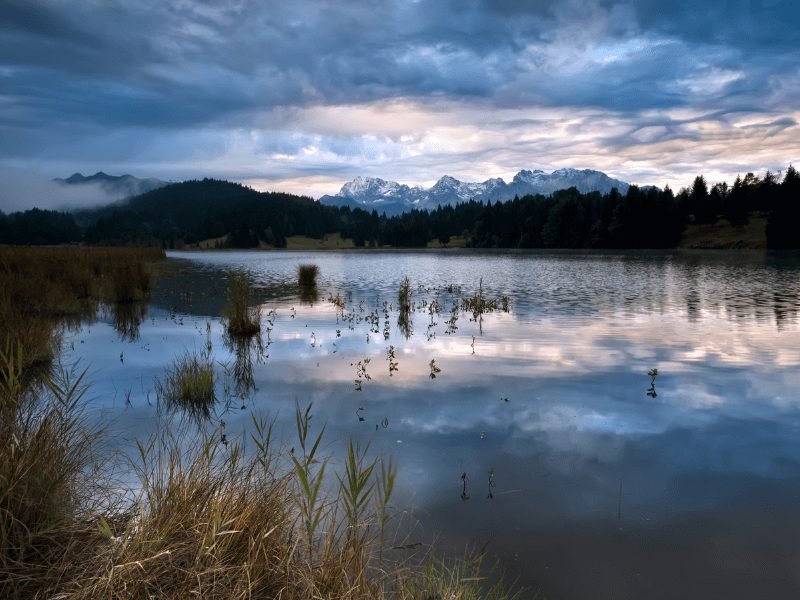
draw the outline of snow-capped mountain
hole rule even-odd
[[[322,204],[374,210],[391,215],[415,209],[434,209],[441,205],[452,205],[470,200],[487,201],[504,201],[530,194],[549,195],[556,191],[573,187],[584,193],[595,191],[606,193],[616,187],[622,194],[627,191],[629,184],[613,178],[599,171],[566,168],[547,173],[541,170],[520,170],[509,184],[501,178],[494,178],[481,182],[462,182],[446,174],[430,188],[414,187],[378,178],[358,177],[342,186],[341,190],[335,195],[327,195],[320,198]]]

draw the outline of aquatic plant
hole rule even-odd
[[[356,366],[356,378],[354,379],[355,389],[357,391],[362,391],[362,385],[364,380],[370,380],[371,378],[367,371],[367,366],[371,360],[370,358],[365,358],[355,363],[351,363],[351,366]]]
[[[447,326],[445,333],[451,335],[455,333],[458,330],[457,323],[459,316],[459,305],[456,301],[451,308],[450,316],[446,322]]]
[[[390,378],[398,369],[398,363],[396,359],[396,352],[394,346],[390,345],[387,349],[387,360],[389,364],[389,372]]]
[[[271,342],[268,340],[265,346],[261,334],[259,333],[252,336],[227,336],[224,341],[226,346],[234,355],[233,364],[225,367],[227,375],[232,375],[235,385],[235,391],[238,396],[243,397],[255,389],[254,362],[264,362],[266,358],[266,352]],[[210,349],[206,354],[210,356]]]
[[[348,450],[345,462],[345,476],[336,475],[339,482],[339,492],[342,502],[347,523],[347,531],[348,543],[363,543],[362,535],[367,531],[369,523],[364,519],[371,507],[370,502],[375,484],[372,474],[378,460],[367,461],[368,444],[362,449],[359,443],[351,439],[348,443]]]
[[[320,491],[327,462],[323,459],[315,473],[312,469],[319,446],[324,434],[324,425],[318,435],[312,440],[309,433],[309,426],[311,418],[311,403],[306,407],[305,411],[301,411],[298,403],[296,407],[296,423],[298,439],[301,450],[299,457],[292,451],[291,456],[296,478],[301,521],[304,529],[309,562],[313,560],[315,533],[323,516],[325,506],[320,495]]]
[[[156,382],[156,388],[160,397],[166,402],[166,406],[172,411],[180,410],[199,421],[210,418],[212,409],[217,399],[214,378],[213,365],[208,357],[203,357],[189,352],[175,359],[172,365],[167,371],[162,379]]]
[[[473,320],[477,320],[485,313],[497,310],[498,304],[496,300],[485,297],[483,291],[482,279],[481,277],[478,290],[471,296],[462,300],[462,310],[473,313]]]
[[[317,286],[317,277],[319,273],[319,267],[315,264],[302,264],[298,266],[298,284],[302,290],[303,288],[307,289],[314,288]]]
[[[651,379],[650,387],[647,389],[646,395],[652,398],[657,397],[657,392],[655,386],[655,381],[658,374],[658,368],[652,368],[647,374]]]
[[[142,302],[128,302],[124,303],[116,303],[111,306],[111,315],[114,328],[121,340],[133,342],[139,339],[140,326],[147,313],[147,305]]]
[[[430,378],[432,379],[436,378],[437,374],[441,372],[441,370],[436,364],[434,359],[432,359],[429,364],[430,370]]]
[[[462,491],[459,498],[463,501],[466,501],[470,499],[470,497],[467,491],[467,483],[469,478],[466,472],[463,472],[461,476],[462,486]]]
[[[328,301],[332,303],[336,307],[337,323],[340,317],[344,320],[346,307],[346,302],[344,298],[337,292],[335,296],[331,295],[329,296]]]
[[[405,275],[401,281],[398,293],[398,306],[401,313],[405,312],[408,313],[411,309],[411,284],[410,279]]]
[[[224,313],[224,317],[227,332],[233,336],[250,336],[259,332],[261,328],[260,319],[261,315],[259,306],[250,307],[251,293],[249,281],[247,275],[241,272],[231,272],[228,277],[228,304]]]

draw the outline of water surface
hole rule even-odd
[[[203,351],[209,342],[224,392],[211,420],[224,421],[229,439],[245,439],[251,411],[273,415],[289,445],[295,405],[313,402],[314,423],[327,423],[326,450],[336,462],[350,437],[371,442],[372,452],[394,456],[399,468],[396,507],[410,510],[422,525],[414,535],[426,545],[436,538],[443,549],[483,548],[512,574],[549,598],[715,598],[796,597],[800,591],[800,269],[798,255],[754,253],[591,253],[337,252],[173,252],[174,269],[160,281],[138,329],[108,315],[67,337],[67,356],[89,367],[93,415],[105,423],[120,449],[156,429],[160,416],[154,384],[177,354]],[[219,317],[225,304],[225,275],[231,269],[247,270],[262,306],[265,331],[263,351],[235,346],[226,343]],[[312,304],[298,297],[296,270],[302,262],[320,265],[319,298]],[[480,290],[488,300],[507,296],[508,307],[477,316],[452,307]],[[399,328],[397,293],[404,275],[412,281],[410,328]],[[241,370],[251,369],[254,388],[236,388]],[[339,294],[344,310],[329,300]]]

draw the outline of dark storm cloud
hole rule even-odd
[[[636,14],[641,27],[645,30],[679,37],[688,41],[704,43],[711,42],[762,52],[772,49],[786,49],[796,53],[800,27],[800,15],[794,0],[715,0],[700,2],[689,0],[674,0],[667,2],[660,0],[640,0],[635,3]]]
[[[354,156],[400,158],[386,145],[399,142],[400,134],[375,131],[378,141],[362,140],[359,135],[310,129],[303,121],[277,122],[284,109],[367,105],[407,98],[432,112],[470,106],[483,110],[592,110],[628,120],[627,129],[602,134],[609,147],[683,139],[701,143],[703,135],[688,124],[692,117],[665,116],[672,109],[687,110],[724,125],[727,115],[763,111],[773,130],[796,128],[793,115],[800,81],[797,68],[800,16],[792,0],[708,0],[704,2],[649,0],[411,0],[342,2],[330,0],[282,2],[179,0],[171,2],[4,0],[0,22],[0,161],[47,160],[185,162],[227,152],[241,142],[223,133],[268,128],[270,135],[251,144],[265,155],[319,152],[345,161]],[[438,146],[425,155],[414,154],[410,161],[448,162],[453,153]],[[464,150],[464,159],[503,151],[502,141]],[[492,130],[500,137],[517,123],[537,120],[533,114],[513,118]],[[327,170],[348,170],[343,161]],[[518,145],[527,152],[529,140]],[[323,171],[321,158],[314,168]]]
[[[727,49],[719,57],[723,67],[737,66],[745,58],[738,49],[765,54],[798,40],[797,17],[787,1],[639,2],[629,4],[604,2],[389,2],[221,3],[192,2],[91,4],[12,0],[6,3],[0,33],[0,59],[5,101],[25,103],[29,118],[58,117],[63,121],[87,119],[94,123],[175,126],[207,122],[244,109],[286,104],[363,102],[387,97],[440,95],[489,97],[499,95],[508,103],[525,102],[530,98],[554,104],[601,105],[616,108],[674,105],[684,98],[669,86],[699,58],[683,42]],[[674,43],[642,50],[610,64],[589,61],[583,68],[558,70],[546,57],[548,49],[569,52],[606,42],[622,42],[636,35],[646,43],[667,35]],[[574,28],[568,40],[557,39],[563,28]]]

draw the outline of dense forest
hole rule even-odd
[[[710,187],[702,176],[697,176],[691,186],[675,194],[669,189],[630,187],[624,196],[618,192],[581,194],[573,188],[557,192],[548,197],[539,195],[492,203],[468,202],[431,211],[414,211],[393,217],[346,207],[324,206],[310,198],[278,193],[263,193],[235,183],[209,179],[172,184],[130,199],[123,204],[73,214],[36,209],[5,215],[0,211],[0,243],[23,244],[55,244],[80,242],[97,245],[154,245],[173,248],[217,238],[219,247],[248,248],[260,246],[285,247],[287,237],[299,235],[320,239],[324,234],[339,233],[357,246],[425,247],[431,239],[446,243],[454,236],[463,237],[471,248],[669,248],[677,246],[687,223],[712,224],[723,219],[736,226],[745,225],[753,215],[767,218],[767,246],[775,249],[800,247],[800,174],[791,166],[782,178],[768,171],[762,178],[749,173],[729,186],[724,182]]]

